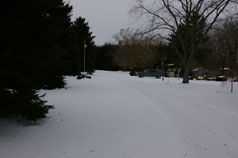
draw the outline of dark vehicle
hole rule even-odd
[[[227,77],[225,76],[217,76],[216,79],[216,81],[227,81]]]
[[[135,71],[131,70],[133,71],[130,71],[130,76],[136,76],[137,75]]]
[[[159,78],[164,75],[164,71],[159,69],[146,69],[142,72],[140,72],[138,76],[141,78],[144,77],[154,77]]]

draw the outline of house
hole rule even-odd
[[[209,74],[208,70],[205,69],[201,67],[199,67],[192,70],[192,77],[198,79],[202,79],[207,76],[209,75]]]
[[[179,68],[174,64],[168,64],[167,66],[167,70],[165,75],[167,76],[165,77],[172,77],[179,76],[180,71],[181,73],[181,68]]]
[[[224,75],[225,76],[230,76],[232,71],[229,67],[226,67],[218,69],[220,70],[220,74]]]

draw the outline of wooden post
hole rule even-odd
[[[231,93],[233,93],[233,78],[231,78]]]

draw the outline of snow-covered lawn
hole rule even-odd
[[[181,79],[171,78],[165,78],[164,82],[160,79],[131,77],[126,72],[114,72],[98,71],[93,75],[92,79],[78,80],[72,77],[67,78],[69,88],[50,91],[42,91],[42,93],[47,93],[45,99],[55,106],[55,109],[50,111],[49,118],[45,119],[42,124],[25,126],[7,121],[0,121],[0,158],[238,158],[238,84],[235,82],[235,92],[230,94],[230,84],[226,82],[202,81],[192,81],[187,85],[181,84]]]

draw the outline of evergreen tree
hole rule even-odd
[[[77,68],[75,71],[77,71],[77,74],[83,71],[84,55],[84,41],[86,45],[86,71],[89,72],[93,72],[94,70],[95,56],[94,52],[95,46],[95,44],[93,40],[96,37],[94,36],[93,36],[89,26],[85,19],[81,17],[78,17],[73,23],[71,27],[73,35],[74,40],[73,41],[73,47],[75,52],[76,50],[75,57],[76,60],[74,62]]]
[[[39,64],[40,66],[40,73],[41,87],[49,89],[60,88],[64,87],[64,83],[63,76],[67,71],[69,64],[67,60],[67,57],[69,53],[70,44],[69,40],[70,36],[70,28],[71,24],[70,19],[70,14],[72,10],[72,7],[65,3],[61,0],[50,0],[45,13],[43,20],[41,24],[43,25],[40,29],[42,32],[39,39],[42,43],[39,45],[39,49],[43,49],[42,52],[43,57]]]
[[[20,115],[27,119],[37,119],[45,116],[45,115],[52,106],[45,105],[46,102],[42,100],[40,95],[37,93],[37,89],[44,88],[50,89],[64,86],[63,76],[66,72],[65,57],[68,52],[68,37],[70,30],[70,14],[72,7],[60,0],[30,0],[32,1],[24,0],[20,1],[14,0],[12,1],[3,1],[1,7],[2,14],[0,34],[1,32],[0,41],[1,42],[0,53],[0,116],[15,116]]]
[[[97,48],[95,48],[96,58],[96,69],[103,70],[119,70],[120,68],[116,63],[114,60],[115,53],[116,51],[119,47],[118,45],[108,43],[101,46],[97,46]]]
[[[203,44],[206,42],[208,37],[207,32],[207,25],[206,20],[200,13],[196,11],[192,11],[186,18],[186,19],[179,24],[176,32],[170,35],[170,44],[175,50],[175,51],[178,55],[181,61],[182,68],[184,73],[183,76],[183,83],[188,83],[189,81],[188,79],[190,70],[193,62],[195,58],[201,58],[201,54],[202,50],[199,55],[199,50],[201,50]]]

